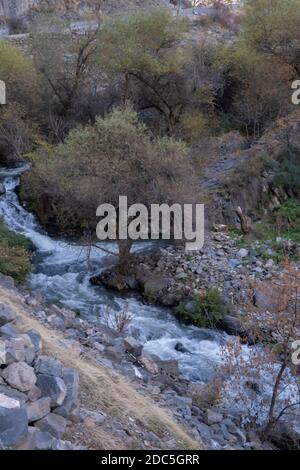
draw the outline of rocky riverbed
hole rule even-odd
[[[182,424],[199,444],[212,449],[244,449],[271,448],[271,443],[262,443],[254,432],[243,429],[240,424],[240,417],[231,415],[229,410],[209,404],[213,392],[203,385],[191,383],[180,377],[177,361],[164,361],[143,351],[143,347],[133,338],[116,332],[102,325],[92,325],[76,316],[72,311],[45,303],[42,299],[26,293],[17,292],[10,278],[0,277],[0,289],[8,289],[22,301],[28,314],[51,330],[62,332],[61,346],[67,351],[75,351],[83,358],[92,359],[109,370],[115,370],[130,379],[132,385],[141,394],[149,397],[161,407],[169,410],[175,420]],[[17,321],[16,313],[5,303],[1,303],[0,308],[1,369],[0,400],[0,410],[2,418],[0,422],[0,440],[4,448],[31,449],[78,449],[83,446],[75,432],[71,443],[64,440],[66,429],[86,421],[92,421],[98,426],[107,426],[110,419],[102,410],[84,408],[79,400],[78,390],[80,386],[78,373],[75,369],[67,368],[56,358],[44,354],[40,334],[34,329],[21,334],[15,325]],[[177,448],[175,440],[163,441],[153,432],[145,432],[142,438],[144,448]],[[118,432],[122,431],[121,425]]]

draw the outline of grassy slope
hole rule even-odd
[[[80,424],[68,430],[67,435],[68,439],[76,438],[92,449],[124,449],[128,448],[128,443],[123,442],[119,435],[114,434],[114,421],[117,420],[119,424],[123,425],[124,429],[128,428],[128,420],[133,419],[138,427],[154,432],[165,440],[175,438],[179,449],[196,449],[200,446],[190,437],[186,431],[169,416],[165,410],[159,407],[149,398],[143,396],[136,391],[131,384],[118,374],[95,363],[92,359],[81,357],[74,351],[65,349],[60,343],[62,336],[59,332],[50,330],[29,315],[27,306],[18,298],[17,294],[0,287],[0,301],[5,303],[15,310],[20,320],[19,328],[23,331],[34,328],[41,334],[44,352],[57,358],[63,362],[65,366],[76,368],[80,375],[81,403],[91,409],[104,411],[108,416],[111,423],[110,430],[88,424],[86,425]],[[132,448],[139,448],[139,437],[138,433],[132,437]]]

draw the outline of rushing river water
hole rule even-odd
[[[167,309],[146,305],[136,298],[114,294],[104,288],[93,286],[88,282],[91,275],[106,267],[109,261],[106,254],[98,250],[92,250],[90,263],[95,271],[87,272],[87,252],[80,247],[71,245],[66,241],[49,237],[36,221],[35,217],[20,205],[16,191],[21,173],[27,170],[25,165],[16,169],[0,168],[0,183],[4,184],[6,192],[0,199],[0,215],[10,229],[23,234],[31,240],[36,247],[37,254],[33,273],[30,275],[29,282],[33,291],[42,293],[51,301],[59,302],[69,308],[80,311],[82,317],[92,322],[101,321],[101,314],[107,305],[116,310],[125,309],[132,313],[133,319],[128,332],[144,344],[145,350],[158,356],[163,359],[177,359],[182,376],[192,381],[206,382],[212,377],[216,365],[220,364],[220,347],[228,337],[225,333],[181,325]],[[260,424],[265,421],[267,410],[265,405],[270,397],[275,378],[268,367],[261,369],[261,381],[264,385],[263,392],[249,399],[248,406],[250,415]],[[225,405],[240,411],[245,409],[243,377],[229,377],[225,395]],[[294,402],[300,400],[298,388],[295,384],[289,384],[289,379],[283,389],[282,400]],[[180,341],[189,352],[184,354],[175,350],[175,346]],[[252,348],[243,345],[242,352],[244,360],[251,354]],[[300,433],[299,418],[294,415],[295,427]],[[278,369],[279,365],[274,367],[273,372]],[[143,244],[139,249],[146,249]]]
[[[0,168],[0,180],[6,188],[6,194],[0,197],[0,215],[10,229],[23,234],[31,240],[36,247],[37,253],[34,271],[31,275],[29,281],[33,291],[45,294],[50,301],[58,301],[69,308],[79,310],[83,318],[93,321],[101,320],[101,313],[107,304],[113,309],[127,309],[133,316],[129,333],[145,344],[145,348],[149,353],[154,353],[163,359],[178,359],[182,375],[191,380],[200,381],[208,379],[219,360],[219,348],[224,339],[224,334],[214,331],[181,325],[167,309],[146,305],[132,296],[128,297],[113,294],[104,288],[92,286],[89,282],[90,274],[87,269],[87,251],[79,247],[70,245],[66,241],[49,237],[37,222],[34,216],[21,206],[16,193],[20,174],[27,169],[23,166],[16,169]],[[107,266],[108,259],[105,253],[94,249],[91,255],[91,265],[96,271]],[[182,354],[174,349],[177,342],[181,342],[190,353]]]

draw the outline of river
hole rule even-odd
[[[93,249],[90,260],[93,272],[87,270],[87,250],[81,247],[71,245],[65,240],[50,237],[37,222],[36,218],[21,205],[17,195],[16,190],[20,182],[20,175],[28,169],[25,165],[17,168],[0,168],[0,180],[6,188],[6,193],[0,197],[0,215],[11,230],[23,234],[33,242],[37,251],[35,258],[33,271],[28,280],[30,286],[33,292],[43,293],[50,302],[59,302],[69,308],[80,312],[82,317],[92,322],[100,321],[106,307],[118,310],[127,309],[133,317],[128,333],[143,343],[146,351],[157,355],[162,359],[177,359],[182,376],[192,381],[207,381],[212,376],[215,366],[220,362],[220,345],[225,341],[225,335],[220,332],[180,324],[168,309],[147,305],[133,296],[125,296],[112,293],[104,288],[92,286],[89,281],[91,275],[106,267],[109,261],[107,255],[99,250]],[[180,341],[189,352],[184,354],[175,350],[175,346]],[[144,245],[138,245],[137,249],[145,249]]]

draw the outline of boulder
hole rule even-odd
[[[48,432],[43,432],[38,429],[32,428],[35,429],[35,450],[52,450],[52,447],[55,441],[54,437]]]
[[[149,354],[144,351],[142,351],[142,353],[139,359],[140,364],[149,372],[152,374],[157,374],[159,373],[159,369],[158,365],[156,361],[157,358],[156,357]]]
[[[36,374],[41,374],[49,376],[60,377],[62,377],[62,371],[63,367],[61,362],[49,356],[39,356],[35,362],[35,370]]]
[[[204,416],[204,420],[207,425],[210,426],[221,423],[223,419],[223,415],[222,414],[212,410],[213,409],[207,409],[205,412]]]
[[[0,408],[8,408],[6,409],[20,408],[20,401],[8,396],[8,395],[1,393],[0,394]]]
[[[159,368],[159,372],[164,375],[170,376],[174,378],[178,377],[179,376],[179,372],[178,361],[174,360],[162,360],[158,359],[157,363]]]
[[[63,380],[66,386],[67,392],[66,396],[63,402],[62,406],[55,409],[56,413],[67,418],[70,413],[77,407],[78,401],[79,376],[77,371],[73,369],[69,368],[63,368]]]
[[[5,346],[6,354],[5,358],[6,360],[5,364],[10,365],[8,364],[12,364],[15,362],[25,362],[26,358],[26,350],[25,352],[26,341],[20,336],[15,337],[17,338],[10,338],[10,339],[6,341]]]
[[[15,327],[11,324],[9,323],[5,325],[4,324],[1,328],[0,326],[0,337],[2,337],[6,339],[15,338],[19,336],[19,334]]]
[[[27,332],[32,344],[34,347],[36,353],[40,352],[40,351],[42,347],[42,343],[40,334],[36,330],[32,329]]]
[[[28,399],[29,401],[33,402],[41,398],[42,393],[40,389],[36,386],[35,386],[27,393]]]
[[[40,389],[43,397],[51,397],[51,407],[53,408],[62,405],[67,395],[67,389],[65,383],[61,377],[55,377],[51,375],[39,374],[37,380],[37,385]]]
[[[6,305],[2,303],[0,303],[0,326],[2,326],[8,323],[15,321],[16,319],[17,318],[15,313],[11,308]]]
[[[182,343],[178,342],[178,344],[177,342],[174,348],[177,352],[179,352],[183,354],[187,353],[191,353],[190,352],[187,348],[186,349]]]
[[[21,407],[27,402],[27,396],[26,394],[19,391],[6,385],[1,385],[0,383],[0,393],[5,395],[13,399],[18,401],[20,403]]]
[[[39,420],[43,418],[49,414],[51,410],[50,409],[51,399],[48,397],[44,397],[42,398],[25,406],[28,418],[28,422],[31,423]]]
[[[142,344],[138,342],[135,338],[131,337],[126,337],[124,340],[124,344],[126,351],[133,355],[136,358],[140,356],[142,352],[143,346]]]
[[[0,407],[0,440],[4,448],[10,448],[16,445],[22,441],[27,435],[28,429],[28,423],[26,411],[24,408],[17,408],[19,407],[12,408]]]
[[[172,278],[170,278],[159,276],[153,276],[145,280],[144,285],[144,295],[152,299],[155,299],[162,294],[167,292],[168,288],[172,285],[173,281]]]
[[[8,366],[3,372],[3,377],[7,383],[18,390],[22,392],[27,392],[31,390],[35,384],[37,379],[35,374],[34,369],[24,362],[20,362],[18,363],[14,363]]]
[[[4,195],[6,192],[6,191],[5,187],[3,183],[0,183],[0,196]]]
[[[47,416],[40,420],[36,422],[34,426],[41,430],[41,431],[50,433],[53,436],[58,439],[60,439],[63,435],[65,431],[66,425],[66,419],[61,416],[57,415],[53,413],[51,413],[47,415]]]

